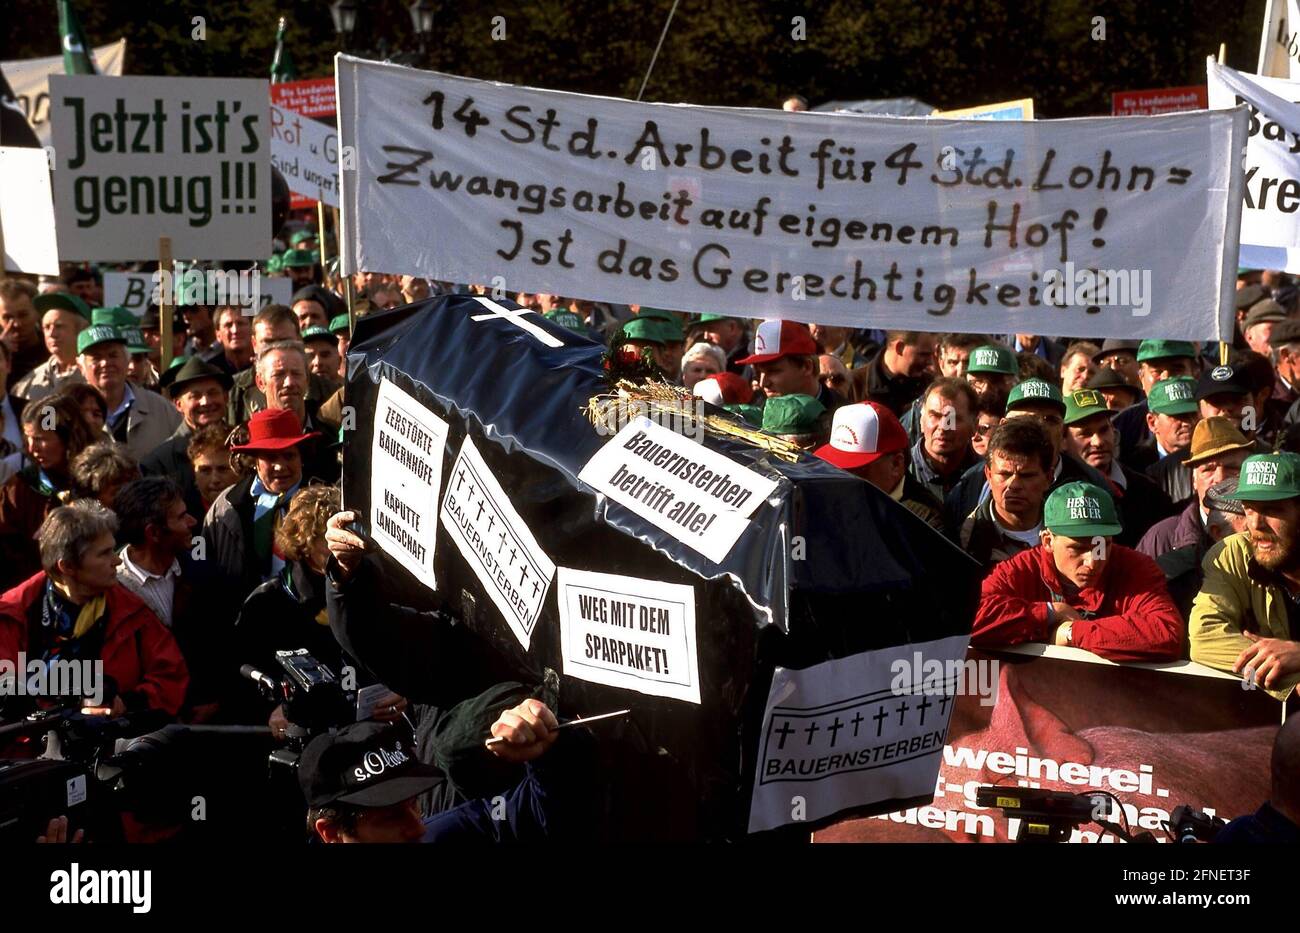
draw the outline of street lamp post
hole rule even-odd
[[[416,35],[418,43],[419,66],[424,67],[428,66],[428,53],[429,41],[433,32],[436,6],[433,0],[415,0],[410,4],[409,9],[413,30]]]
[[[342,49],[348,51],[351,37],[355,31],[358,8],[356,0],[335,0],[330,5],[330,11],[336,32],[339,36]]]

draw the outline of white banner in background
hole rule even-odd
[[[19,147],[0,147],[0,224],[3,230],[4,255],[0,264],[0,271],[20,272],[58,276],[59,272],[59,259],[56,236],[56,227],[50,180],[50,168],[45,150]]]
[[[338,168],[338,141],[336,128],[272,104],[270,112],[271,150],[272,165],[280,171],[292,192],[321,201],[333,207],[339,207]]]
[[[64,75],[64,59],[61,55],[2,62],[0,66],[42,147],[52,144],[51,122],[49,117],[50,103],[48,80],[52,74]],[[95,48],[92,55],[99,76],[122,76],[127,41],[123,38],[113,43]]]
[[[153,299],[155,284],[153,273],[125,273],[105,272],[103,278],[104,303],[106,307],[122,306],[138,316],[142,316]],[[284,277],[260,275],[257,280],[258,299],[257,308],[248,313],[253,313],[271,303],[289,304],[294,290],[292,281]],[[178,292],[187,284],[182,275],[175,280]]]
[[[863,327],[1141,337],[1217,338],[1232,316],[1245,112],[1025,122],[895,118],[642,103],[498,84],[337,56],[336,61],[341,152],[355,146],[356,170],[343,170],[344,269],[394,273],[662,307]],[[1045,299],[1048,270],[1065,277],[1070,295]],[[1097,299],[1092,271],[1105,270],[1110,294]]]
[[[1228,108],[1243,103],[1251,108],[1245,159],[1241,229],[1241,264],[1256,268],[1273,268],[1300,273],[1300,103],[1300,82],[1244,74],[1207,58],[1208,99],[1210,108]]]
[[[1262,76],[1289,78],[1300,77],[1300,20],[1300,4],[1295,0],[1268,0],[1264,19],[1257,72]]]

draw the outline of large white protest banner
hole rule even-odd
[[[272,165],[280,171],[292,192],[321,201],[333,207],[339,207],[338,168],[338,142],[336,129],[305,116],[272,104],[270,114]]]
[[[447,532],[524,649],[529,650],[532,635],[556,571],[556,567],[539,544],[470,438],[466,437],[451,471],[440,515]]]
[[[722,561],[748,525],[748,518],[776,487],[778,483],[681,434],[641,416],[632,419],[589,460],[578,475],[581,481],[664,530],[716,563]]]
[[[437,512],[444,452],[448,429],[448,424],[391,381],[384,379],[380,384],[376,406],[370,464],[371,476],[371,533],[376,543],[430,589],[437,589],[433,563],[437,533]]]
[[[42,147],[53,144],[49,116],[50,102],[48,81],[51,75],[64,73],[64,56],[60,55],[2,62],[0,66]],[[126,51],[126,39],[120,39],[116,42],[94,48],[92,55],[99,76],[122,76]]]
[[[1208,95],[1210,108],[1229,108],[1245,103],[1250,111],[1244,170],[1240,264],[1256,268],[1275,268],[1300,273],[1300,103],[1300,82],[1244,74],[1207,58]]]
[[[176,258],[263,259],[270,253],[271,219],[267,81],[252,79],[156,77],[125,77],[108,81],[96,76],[54,76],[50,79],[56,160],[54,179],[60,253],[64,260],[119,261],[157,259],[159,236],[170,236]]]
[[[933,794],[955,697],[965,683],[963,663],[969,637],[953,637],[871,651],[797,670],[775,668],[760,735],[749,821],[749,832],[768,830],[797,821],[814,822],[847,810],[892,800],[903,800]]]
[[[121,306],[140,317],[151,302],[157,303],[161,295],[155,273],[128,273],[106,272],[103,277],[104,305],[108,307]],[[236,292],[250,315],[272,303],[289,305],[294,290],[292,281],[284,277],[257,275],[255,287],[242,287]],[[189,301],[185,293],[188,281],[185,273],[174,277],[173,300],[178,307],[199,302]],[[196,274],[205,281],[204,270],[190,270],[189,274]]]
[[[564,675],[646,694],[675,698],[697,704],[701,703],[696,638],[694,590],[689,586],[627,576],[584,571],[561,567],[557,573],[557,591]]]
[[[2,225],[4,250],[0,271],[23,272],[35,274],[59,275],[55,220],[46,150],[15,147],[0,147],[0,221]]]
[[[1300,77],[1300,3],[1295,0],[1267,0],[1262,32],[1257,72],[1260,76],[1290,78]]]
[[[1036,122],[895,118],[641,103],[498,84],[338,56],[336,66],[343,171],[344,267],[686,310],[785,318],[842,325],[978,332],[1084,333],[1103,336],[1213,338],[1230,333],[1246,113],[1191,113],[1139,119],[1101,118]],[[1045,277],[1064,282],[1048,298]]]

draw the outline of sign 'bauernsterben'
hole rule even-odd
[[[1242,176],[1239,153],[1246,137],[1245,111],[1197,112],[1154,117],[1045,121],[913,119],[643,103],[492,83],[339,56],[336,60],[341,151],[357,155],[342,165],[343,271],[368,270],[704,312],[785,318],[845,326],[998,333],[1023,332],[1215,339],[1230,334]],[[1153,302],[1053,305],[1046,273],[1067,265],[1090,270],[1149,270]],[[1177,249],[1163,248],[1170,230],[1186,231]]]
[[[54,177],[60,257],[65,260],[118,261],[158,259],[158,237],[169,236],[176,256],[262,259],[269,253],[271,228],[267,82],[253,79],[67,76],[54,75],[50,79],[56,162]]]

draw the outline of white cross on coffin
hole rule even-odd
[[[498,318],[503,318],[524,330],[545,345],[554,348],[564,347],[564,341],[557,338],[530,321],[524,319],[524,315],[534,312],[530,309],[523,308],[515,310],[508,309],[484,296],[474,296],[475,300],[481,303],[491,313],[485,314],[471,315],[471,320],[476,322]]]

